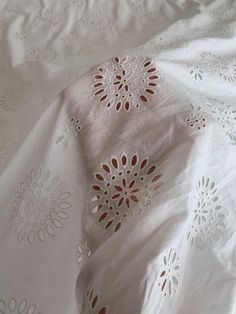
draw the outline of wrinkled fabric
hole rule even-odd
[[[49,1],[7,0],[0,3],[0,267],[0,313],[48,314],[116,314],[120,313],[165,314],[236,314],[235,291],[236,257],[235,239],[236,221],[235,207],[236,107],[236,2],[223,0],[207,1],[157,1],[131,0],[89,1],[83,0]]]

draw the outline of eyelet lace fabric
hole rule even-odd
[[[46,236],[54,236],[58,228],[62,228],[64,219],[68,219],[68,209],[71,207],[70,198],[71,193],[67,191],[65,183],[61,182],[59,176],[52,176],[50,170],[40,167],[37,169],[33,169],[30,174],[25,176],[25,181],[21,182],[19,190],[15,194],[15,198],[12,204],[12,209],[8,223],[9,235],[15,234],[18,242],[27,239],[29,243],[33,243],[37,237],[41,241],[45,240]]]
[[[166,1],[146,0],[66,0],[62,1],[0,0],[0,281],[0,314],[236,314],[235,281],[236,257],[236,183],[236,87],[236,2],[225,0],[170,0]]]
[[[146,158],[140,158],[137,153],[129,157],[124,153],[121,157],[111,157],[110,162],[101,164],[101,171],[94,174],[95,180],[92,186],[92,192],[90,204],[90,208],[91,214],[97,218],[95,223],[99,224],[104,232],[112,233],[118,231],[126,221],[130,220],[133,216],[138,215],[146,206],[151,204],[151,199],[159,194],[159,192],[163,184],[162,177],[156,164],[152,163]]]
[[[113,107],[118,112],[121,110],[130,111],[131,108],[139,109],[143,105],[149,102],[151,98],[151,96],[156,94],[157,85],[159,77],[158,74],[158,70],[150,59],[146,58],[129,57],[123,56],[125,57],[114,57],[111,61],[106,63],[101,67],[98,68],[94,76],[94,81],[93,88],[95,89],[94,96],[96,96],[98,103],[104,103],[107,108]]]

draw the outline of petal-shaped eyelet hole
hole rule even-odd
[[[147,171],[147,175],[149,175],[153,172],[155,171],[156,167],[155,165],[151,166]]]
[[[120,58],[119,57],[115,57],[114,60],[115,62],[119,64],[120,62]]]
[[[156,71],[156,68],[151,68],[146,72],[151,73],[152,73]]]
[[[107,164],[103,164],[102,167],[102,169],[108,173],[110,173],[110,168]]]
[[[148,101],[149,100],[145,97],[147,96],[141,95],[140,98],[143,102],[147,103]]]
[[[155,93],[153,90],[149,89],[145,89],[146,92],[150,94],[154,95]]]
[[[116,232],[120,229],[121,225],[121,222],[119,222],[115,227],[114,231]]]
[[[144,169],[144,168],[147,164],[148,163],[148,159],[146,158],[141,162],[140,167],[141,170]]]
[[[99,218],[99,222],[103,221],[107,216],[107,212],[104,212]]]
[[[151,61],[149,61],[145,63],[144,66],[144,67],[148,67],[151,63]]]

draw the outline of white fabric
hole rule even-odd
[[[0,313],[47,314],[92,314],[155,314],[236,314],[236,245],[236,187],[235,183],[236,131],[236,2],[221,0],[210,1],[170,0],[166,1],[144,0],[74,0],[58,1],[2,0],[0,4],[0,264]]]

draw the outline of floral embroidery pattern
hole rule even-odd
[[[230,105],[226,104],[222,101],[220,101],[216,99],[212,99],[207,105],[209,107],[210,111],[213,115],[217,122],[222,128],[225,132],[226,134],[231,140],[232,141],[236,142],[236,110],[232,109]]]
[[[125,153],[120,158],[112,157],[110,162],[101,165],[101,172],[95,173],[95,181],[92,187],[92,195],[91,200],[92,212],[97,218],[98,223],[103,227],[105,231],[109,230],[115,232],[119,230],[124,222],[128,220],[135,215],[141,212],[143,208],[151,203],[151,199],[159,193],[159,189],[164,184],[160,180],[162,176],[161,174],[157,173],[157,165],[153,164],[151,165],[147,157],[139,161],[139,156],[135,153],[130,159]]]
[[[202,111],[200,106],[196,107],[192,104],[189,104],[191,110],[188,114],[185,120],[185,121],[190,128],[191,126],[191,128],[199,131],[206,128],[207,126],[207,120]]]
[[[180,278],[179,271],[180,268],[179,263],[179,258],[176,253],[175,250],[171,249],[164,257],[161,266],[161,270],[159,274],[159,287],[161,288],[161,292],[166,296],[167,295],[171,296],[176,293],[176,289],[178,288],[179,284],[179,276]]]
[[[94,82],[93,87],[95,90],[94,94],[97,98],[99,103],[105,103],[106,108],[114,107],[117,112],[122,109],[129,111],[131,107],[139,109],[141,105],[149,102],[150,97],[156,94],[157,82],[159,78],[157,74],[157,68],[154,66],[152,61],[146,58],[128,57],[115,57],[98,68],[94,76]]]
[[[46,62],[50,62],[56,58],[56,53],[54,49],[50,47],[39,47],[31,49],[25,56],[25,61],[32,62],[41,61]]]
[[[226,81],[229,82],[236,82],[236,60],[223,57],[219,57],[213,54],[212,52],[208,51],[203,51],[201,55],[201,56],[206,67],[210,70],[216,73]]]
[[[41,31],[46,31],[59,25],[63,22],[63,12],[61,9],[53,7],[48,7],[42,10],[39,6],[39,8],[34,8],[34,10],[38,10],[38,12],[35,17],[32,24],[31,29],[23,30],[20,31],[15,33],[15,37],[20,40],[24,40],[28,38],[32,33],[33,32]],[[35,49],[39,49],[41,48],[37,48]]]
[[[202,80],[204,76],[204,72],[201,68],[200,65],[194,64],[190,64],[188,65],[187,66],[188,71],[189,69],[189,73],[192,79],[193,79],[197,82],[202,81]]]
[[[37,27],[43,27],[41,28],[46,29],[49,27],[55,26],[59,24],[63,21],[63,12],[60,10],[53,8],[46,8],[45,10],[41,10],[34,20],[34,26]]]
[[[76,252],[76,261],[79,267],[80,270],[84,265],[87,260],[91,255],[91,251],[87,242],[86,241],[79,245],[77,245]]]
[[[77,114],[76,114],[69,116],[65,121],[63,127],[63,134],[60,135],[56,140],[56,144],[61,143],[62,141],[64,151],[68,149],[69,143],[69,138],[72,136],[77,137],[81,129],[80,120],[77,116]]]
[[[219,199],[217,195],[217,188],[215,183],[208,178],[202,177],[198,182],[195,192],[193,196],[193,207],[194,205],[191,230],[188,232],[187,239],[191,242],[191,246],[195,245],[199,248],[203,248],[207,245],[213,245],[217,243],[224,235],[225,223],[224,224],[225,217]]]
[[[108,314],[107,307],[99,305],[98,295],[95,294],[93,290],[88,290],[86,294],[85,294],[83,307],[82,309],[82,313],[80,314]]]
[[[0,313],[3,314],[8,314],[12,313],[19,314],[32,314],[36,313],[37,306],[34,304],[29,304],[29,302],[25,299],[23,299],[18,302],[17,301],[13,296],[9,301],[4,301],[4,300],[0,298]]]
[[[9,160],[13,155],[16,149],[17,143],[17,137],[15,132],[16,131],[11,128],[4,128],[4,129],[0,131],[0,164]]]
[[[26,82],[20,85],[16,85],[8,88],[2,96],[0,94],[0,106],[7,111],[13,111],[13,112],[21,109],[32,99],[33,95],[32,88],[32,84]]]
[[[65,183],[61,182],[59,175],[53,176],[50,170],[40,167],[37,169],[33,169],[25,178],[24,182],[21,182],[19,190],[15,194],[15,199],[12,204],[12,208],[8,225],[10,235],[16,235],[17,241],[28,240],[29,244],[33,242],[37,239],[43,242],[46,238],[46,236],[55,236],[56,230],[62,228],[63,228],[63,221],[69,217],[67,212],[71,205],[70,199],[71,193],[67,191]]]

